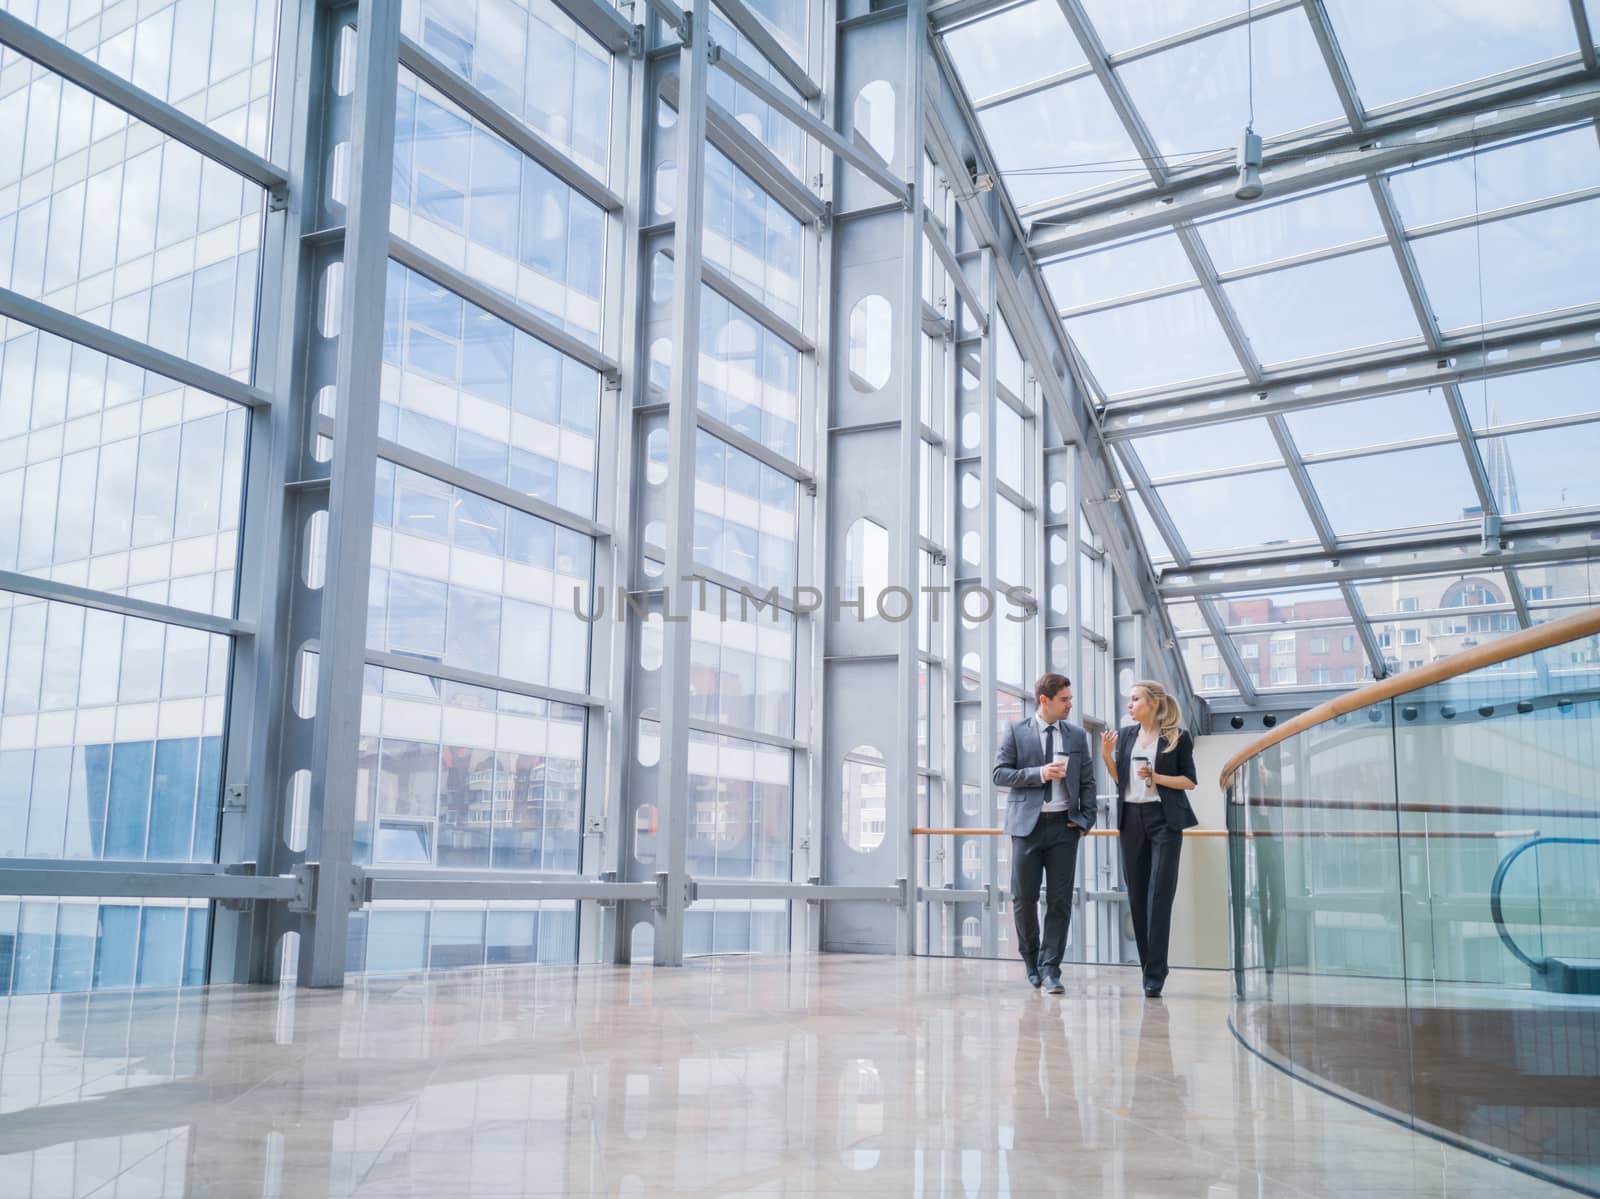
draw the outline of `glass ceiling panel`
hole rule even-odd
[[[1490,323],[1600,302],[1600,239],[1593,233],[1600,224],[1600,198],[1415,240],[1412,244],[1419,271],[1440,327],[1447,332],[1476,328],[1482,322]]]
[[[979,119],[1014,203],[1020,206],[1085,191],[1129,177],[1148,178],[1144,166],[1097,80],[1089,77],[981,111]]]
[[[1165,607],[1175,632],[1205,631],[1207,627],[1197,602],[1188,600],[1166,602]]]
[[[1236,689],[1232,677],[1218,650],[1215,641],[1209,637],[1182,638],[1179,643],[1191,684],[1199,695],[1235,695]]]
[[[1130,3],[1126,0],[1084,0],[1083,5],[1107,53],[1114,54],[1192,29],[1246,10],[1245,0],[1164,0],[1160,3]]]
[[[1042,271],[1059,309],[1081,307],[1178,283],[1197,283],[1197,278],[1177,234],[1168,232],[1152,237],[1144,237],[1087,253],[1043,264]]]
[[[1260,464],[1283,465],[1283,456],[1264,417],[1207,425],[1134,439],[1130,445],[1152,479]]]
[[[1517,574],[1526,598],[1533,603],[1548,601],[1579,601],[1600,602],[1600,561],[1589,559],[1569,562],[1518,567]]]
[[[1469,606],[1508,604],[1512,599],[1504,573],[1498,569],[1486,568],[1441,575],[1411,576],[1360,583],[1355,586],[1367,616],[1375,623],[1385,617]]]
[[[1247,31],[1243,25],[1116,68],[1162,154],[1179,166],[1185,158],[1222,151],[1232,152],[1250,115]],[[1297,9],[1254,22],[1255,131],[1270,138],[1329,121],[1343,122],[1343,111],[1303,11]]]
[[[1600,361],[1589,361],[1544,370],[1497,377],[1461,384],[1464,404],[1473,427],[1480,430],[1520,422],[1593,413],[1600,414]]]
[[[1390,175],[1390,189],[1404,226],[1409,230],[1434,223],[1459,218],[1600,185],[1600,143],[1590,122],[1572,129],[1425,164]]]
[[[1463,453],[1458,443],[1309,464],[1308,472],[1335,536],[1342,538],[1378,531],[1447,523],[1478,515],[1482,509]]]
[[[975,101],[999,92],[1019,87],[1086,63],[1086,57],[1066,21],[1057,0],[1034,0],[1018,7],[949,32],[943,38],[969,96]]]
[[[1272,367],[1305,357],[1339,353],[1381,343],[1420,338],[1420,331],[1391,250],[1381,248],[1225,283],[1224,291],[1233,303],[1256,354],[1264,366]]]
[[[1400,5],[1377,0],[1324,0],[1327,12],[1364,108],[1370,110],[1578,51],[1568,0],[1520,0],[1515,4],[1496,0],[1412,0]]]
[[[1216,376],[1242,375],[1241,367],[1205,294],[1198,290],[1065,320],[1066,331],[1083,355],[1101,387],[1110,395]]]
[[[1288,413],[1286,420],[1297,449],[1303,455],[1338,452],[1452,433],[1455,429],[1442,391],[1429,389],[1382,396],[1345,403],[1329,405]]]
[[[1385,234],[1368,185],[1359,183],[1280,203],[1245,208],[1240,214],[1197,225],[1216,269],[1222,274]]]
[[[1480,439],[1480,447],[1502,503],[1503,512],[1508,514],[1600,505],[1600,473],[1594,466],[1600,459],[1600,422]]]
[[[1175,556],[1150,514],[1142,496],[1136,490],[1128,489],[1123,493],[1129,498],[1136,522],[1144,539],[1146,548],[1154,562],[1174,561]]]
[[[1332,620],[1351,621],[1352,617],[1343,595],[1337,586],[1269,590],[1253,594],[1232,594],[1216,599],[1217,612],[1227,628],[1232,629],[1262,625],[1275,625],[1293,621]]]
[[[1260,689],[1339,685],[1353,685],[1367,676],[1371,668],[1364,647],[1352,624],[1315,629],[1275,630],[1267,628],[1254,632],[1229,634],[1254,684]]]
[[[1287,471],[1282,469],[1260,473],[1170,485],[1156,489],[1180,535],[1192,554],[1203,555],[1245,548],[1315,540],[1310,519]]]

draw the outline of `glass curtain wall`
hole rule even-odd
[[[265,191],[261,186],[8,47],[0,59],[0,282],[9,302],[0,329],[0,855],[45,864],[216,862],[246,473]],[[250,150],[265,150],[276,39],[275,4],[247,4],[223,14],[205,3],[122,6],[27,2],[2,7],[118,77],[190,113],[216,134]],[[211,913],[203,900],[32,895],[0,897],[0,993],[189,985],[206,981]],[[76,324],[113,333],[129,352],[113,355],[59,332]],[[17,318],[21,300],[44,305],[38,324]],[[168,356],[173,369],[156,371],[141,347]]]

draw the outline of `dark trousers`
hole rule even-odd
[[[1012,897],[1018,948],[1024,961],[1036,960],[1041,970],[1059,967],[1067,941],[1076,860],[1081,831],[1069,821],[1066,813],[1042,813],[1033,831],[1026,837],[1012,837]],[[1048,877],[1046,910],[1042,938],[1038,914],[1041,884]]]
[[[1119,840],[1139,956],[1146,984],[1160,986],[1167,976],[1171,911],[1177,884],[1183,834],[1168,825],[1160,802],[1144,804],[1126,804],[1122,814]]]

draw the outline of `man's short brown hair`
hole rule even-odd
[[[1064,675],[1052,672],[1041,675],[1035,683],[1034,692],[1037,701],[1054,698],[1063,688],[1070,687],[1070,680]]]

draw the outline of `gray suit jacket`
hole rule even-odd
[[[997,753],[993,773],[994,785],[1010,789],[1004,831],[1011,836],[1028,836],[1037,824],[1042,807],[1049,797],[1049,784],[1041,780],[1040,769],[1045,763],[1043,743],[1032,715],[1007,726]],[[1086,831],[1093,828],[1097,816],[1095,762],[1087,732],[1063,721],[1056,726],[1065,732],[1060,750],[1069,754],[1066,776],[1061,785],[1067,790],[1070,804],[1068,815],[1071,822]]]

